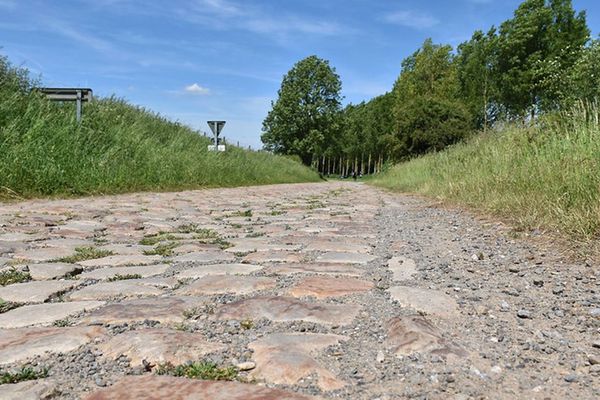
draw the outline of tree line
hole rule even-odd
[[[266,149],[278,153],[298,156],[307,165],[311,165],[323,173],[347,175],[352,171],[366,174],[380,171],[386,162],[396,162],[431,151],[440,150],[479,131],[486,131],[502,121],[534,122],[539,115],[570,108],[578,101],[595,102],[600,96],[600,40],[591,38],[584,11],[575,12],[571,0],[525,0],[516,10],[512,18],[485,32],[476,30],[471,38],[456,48],[427,39],[419,49],[402,61],[400,74],[391,90],[368,101],[342,107],[341,80],[327,60],[312,56],[299,61],[284,77],[276,100],[263,123],[262,140]]]

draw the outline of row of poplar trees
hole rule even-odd
[[[451,45],[435,44],[428,38],[414,54],[403,60],[401,72],[391,91],[369,101],[342,107],[341,80],[329,62],[313,55],[298,62],[284,77],[278,96],[263,124],[262,139],[266,149],[281,154],[296,155],[307,165],[312,165],[325,174],[348,175],[352,172],[367,174],[380,171],[386,163],[399,161],[431,151],[439,150],[478,131],[485,131],[501,121],[533,122],[538,115],[570,107],[577,101],[596,101],[600,96],[600,40],[591,39],[584,12],[575,13],[570,0],[525,0],[510,19],[486,32],[476,31],[470,40],[459,45],[455,52]]]

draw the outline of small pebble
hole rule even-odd
[[[529,311],[522,309],[517,311],[517,315],[519,318],[526,319],[532,319],[531,314]]]
[[[574,374],[571,374],[564,377],[564,379],[565,381],[570,383],[575,382],[577,381],[578,377],[578,376]]]
[[[246,361],[248,362],[243,362],[236,365],[237,368],[241,371],[248,371],[253,369],[257,366],[256,365],[255,363],[251,361]]]

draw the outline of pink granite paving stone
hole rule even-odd
[[[414,353],[430,353],[445,356],[452,355],[460,357],[465,357],[468,353],[452,341],[444,338],[439,330],[429,321],[421,316],[404,316],[391,319],[387,324],[388,329],[387,334],[386,345],[391,348],[392,352],[398,356],[403,356],[410,355]]]
[[[170,363],[177,366],[186,362],[200,360],[207,354],[225,349],[225,345],[208,341],[199,333],[193,333],[167,329],[142,329],[130,331],[120,334],[97,346],[103,353],[104,358],[116,359],[123,354],[130,359],[132,365],[137,366],[142,365],[143,360],[156,365]]]
[[[313,397],[277,389],[273,389],[251,384],[232,382],[193,380],[184,378],[146,375],[147,376],[128,376],[121,379],[113,386],[99,390],[85,397],[84,400],[121,400],[130,399],[159,400],[264,400],[317,400]]]
[[[351,323],[360,310],[360,306],[345,304],[314,303],[304,301],[290,297],[268,296],[259,296],[226,304],[221,306],[215,311],[214,318],[220,320],[229,320],[233,319],[237,320],[266,318],[278,322],[282,322],[299,320],[324,324],[335,325],[345,325]]]
[[[244,263],[254,263],[258,264],[265,263],[293,263],[302,261],[302,257],[298,254],[293,252],[273,251],[266,251],[264,252],[259,252],[251,253],[244,257],[243,260]]]
[[[301,280],[291,288],[289,289],[288,294],[296,297],[309,296],[313,296],[319,299],[330,297],[336,297],[359,293],[363,293],[368,291],[374,287],[373,283],[368,281],[345,277],[314,276],[305,278]]]
[[[117,324],[142,322],[146,320],[153,320],[165,324],[175,324],[183,322],[185,319],[184,312],[195,307],[202,305],[205,300],[192,297],[153,297],[151,298],[145,298],[126,300],[100,308],[83,317],[79,324],[85,325],[100,324]]]
[[[251,376],[269,383],[291,385],[296,384],[302,379],[313,374],[317,376],[317,385],[324,391],[336,390],[346,385],[341,379],[337,378],[335,374],[320,365],[312,355],[318,351],[347,339],[343,336],[328,334],[282,334],[278,333],[269,335],[249,344],[249,348],[254,351],[253,358],[258,366],[251,372]]]
[[[265,277],[226,275],[208,275],[197,280],[190,284],[185,286],[177,291],[178,294],[195,296],[231,293],[238,295],[243,295],[262,290],[271,289],[276,287],[276,279]]]
[[[365,271],[359,267],[352,265],[346,265],[338,263],[283,263],[281,264],[275,264],[265,267],[265,273],[270,274],[288,275],[295,274],[315,274],[336,275],[361,276]]]
[[[13,329],[0,329],[0,365],[26,361],[36,356],[43,356],[49,353],[67,353],[76,349],[85,344],[105,337],[106,333],[104,328],[96,326],[88,327],[64,327],[60,328],[52,327],[33,327]]]

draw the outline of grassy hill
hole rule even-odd
[[[59,104],[48,101],[30,89],[36,84],[23,69],[13,67],[6,59],[0,57],[0,198],[58,195],[79,195],[154,190],[175,190],[179,189],[313,181],[319,180],[317,174],[294,160],[265,153],[248,151],[230,145],[226,153],[212,153],[207,150],[208,140],[188,127],[116,98],[100,99],[85,105],[82,124],[75,122],[74,103]]]
[[[484,210],[510,219],[523,228],[529,229],[539,227],[556,230],[575,238],[588,240],[597,236],[600,231],[600,138],[599,107],[586,107],[582,105],[571,112],[546,117],[537,121],[536,126],[511,125],[487,135],[480,135],[467,142],[455,145],[438,153],[433,153],[398,165],[372,181],[376,185],[400,191],[415,192]]]

